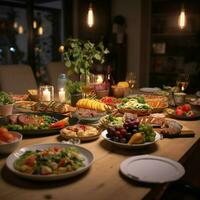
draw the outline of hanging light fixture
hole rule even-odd
[[[180,28],[180,29],[184,29],[186,25],[186,16],[184,6],[183,4],[179,17],[178,18],[178,24]]]
[[[60,45],[59,49],[57,50],[61,53],[63,53],[65,49],[64,46],[65,45]]]
[[[87,23],[89,27],[89,28],[93,27],[94,23],[94,16],[93,12],[92,3],[90,3],[87,16]]]
[[[43,35],[44,31],[43,27],[41,26],[39,27],[38,28],[38,35]]]
[[[38,25],[37,26],[37,21],[35,19],[33,22],[33,28],[36,29]]]
[[[24,32],[24,27],[21,25],[19,25],[18,28],[18,34],[23,34]]]
[[[13,24],[13,26],[16,30],[18,27],[18,22],[16,20]]]

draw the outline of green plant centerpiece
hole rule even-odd
[[[70,93],[71,99],[71,105],[74,106],[75,106],[77,101],[82,98],[82,90],[80,82],[68,80],[66,83],[66,88],[69,93]]]
[[[5,92],[4,91],[0,91],[0,115],[4,116],[11,115],[13,110],[13,104],[14,102],[11,96]]]
[[[82,92],[80,83],[76,81],[74,81],[68,80],[66,84],[66,86],[68,90],[69,93],[72,94],[77,94]]]
[[[0,105],[4,105],[13,104],[14,102],[10,95],[7,93],[3,91],[0,91]]]
[[[68,38],[65,44],[64,60],[66,68],[67,66],[67,71],[74,72],[74,73],[79,74],[85,77],[85,82],[87,85],[87,77],[90,73],[90,71],[95,61],[103,64],[105,60],[105,55],[109,53],[108,49],[104,48],[103,42],[101,42],[97,44],[95,44],[89,41],[84,41],[77,38]]]

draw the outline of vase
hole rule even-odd
[[[78,93],[74,94],[71,94],[71,104],[72,106],[76,106],[77,101],[81,99],[83,97],[82,94],[83,93]]]
[[[9,104],[5,105],[0,105],[0,115],[3,116],[7,116],[12,114],[13,112],[13,104]]]

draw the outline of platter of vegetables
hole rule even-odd
[[[102,137],[109,142],[120,147],[127,148],[140,148],[146,146],[148,146],[154,143],[158,140],[160,139],[160,135],[156,132],[153,130],[152,126],[140,123],[138,119],[135,115],[129,114],[126,113],[123,117],[114,117],[110,117],[110,121],[107,125],[107,129],[102,132]]]
[[[169,116],[170,117],[175,119],[186,120],[195,120],[200,118],[200,112],[196,110],[194,110],[192,109],[190,104],[185,104],[178,106],[174,109],[166,109],[166,111]]]
[[[0,118],[0,126],[4,127],[11,131],[17,131],[27,136],[42,136],[46,134],[48,135],[51,134],[59,133],[59,130],[63,128],[68,125],[72,125],[72,124],[76,123],[76,120],[65,116],[66,115],[56,114],[47,114],[49,115],[42,113],[19,113],[21,114],[16,114],[10,115],[4,118]]]
[[[7,158],[6,163],[7,166],[12,172],[21,177],[33,180],[42,181],[51,181],[64,179],[72,177],[82,173],[88,169],[92,164],[94,160],[93,154],[88,150],[82,147],[70,144],[52,143],[48,144],[39,144],[25,147],[20,149],[14,153],[13,153]]]
[[[136,97],[130,98],[124,98],[122,99],[122,103],[118,105],[117,106],[118,110],[123,113],[133,113],[138,115],[139,116],[147,115],[151,113],[152,109],[152,107],[145,102],[144,97],[140,96]]]

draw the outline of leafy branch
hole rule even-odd
[[[94,62],[97,61],[101,63],[101,64],[105,62],[105,55],[109,53],[108,49],[104,48],[103,42],[98,43],[100,44],[94,45],[96,44],[89,42],[91,41],[83,41],[79,39],[75,38],[68,38],[66,42],[65,47],[64,58],[65,66],[71,71],[73,71],[78,74],[86,74],[86,75],[90,73],[90,70]]]

